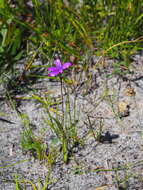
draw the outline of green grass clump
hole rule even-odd
[[[53,1],[49,0],[45,1],[36,0],[32,0],[32,4],[26,2],[22,0],[16,1],[15,2],[3,0],[0,5],[0,59],[1,74],[4,71],[12,70],[15,64],[23,58],[29,56],[29,51],[36,51],[36,49],[40,47],[38,54],[41,58],[42,61],[47,60],[52,57],[55,52],[61,53],[64,57],[68,57],[74,54],[77,58],[82,59],[81,52],[84,54],[91,50],[96,49],[95,53],[98,55],[101,54],[101,50],[105,50],[117,43],[124,41],[134,40],[142,35],[143,25],[143,14],[142,12],[143,4],[142,0],[129,0],[125,1],[123,0],[119,1],[107,0],[92,0],[90,1],[86,0],[81,3],[77,0],[66,3],[62,0]],[[125,59],[130,54],[140,49],[140,44],[137,43],[132,46],[131,44],[112,50],[108,53],[113,57]]]
[[[3,5],[1,5],[0,10],[1,21],[0,25],[1,29],[1,37],[0,41],[1,47],[0,46],[1,54],[1,66],[6,66],[6,69],[12,69],[14,64],[19,60],[27,55],[27,51],[30,49],[36,50],[36,48],[40,46],[40,51],[43,59],[47,59],[52,56],[54,51],[62,52],[66,55],[73,54],[79,57],[80,50],[86,48],[82,45],[80,45],[84,43],[88,46],[92,46],[92,43],[90,39],[87,31],[81,16],[75,12],[75,10],[64,4],[62,0],[55,1],[47,0],[42,3],[38,0],[32,0],[32,6],[22,0],[14,2],[16,3],[4,1]]]

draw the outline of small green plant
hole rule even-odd
[[[22,180],[18,179],[18,177],[16,174],[15,179],[15,190],[27,190],[27,188],[31,187],[32,189],[33,190],[47,190],[48,186],[56,181],[57,180],[51,180],[50,178],[51,170],[47,175],[44,182],[40,179],[36,180],[38,181],[36,182],[23,178]]]
[[[24,130],[22,134],[21,141],[21,145],[23,149],[23,150],[27,151],[31,151],[29,152],[31,153],[33,157],[40,159],[38,160],[42,160],[44,159],[44,155],[46,150],[46,148],[42,141],[42,138],[40,138],[35,135],[34,134],[31,127],[30,126],[29,118],[24,114],[21,115],[21,116],[23,124],[24,124]]]
[[[27,151],[30,151],[33,157],[35,157],[39,159],[40,160],[42,160],[44,157],[45,147],[42,142],[42,140],[35,136],[33,134],[30,128],[29,130],[25,130],[22,135],[21,144],[23,149]]]
[[[55,163],[58,157],[59,157],[60,147],[56,146],[57,145],[53,142],[51,142],[50,146],[47,153],[46,152],[44,159],[45,157],[46,163],[48,168],[52,168],[52,167]]]
[[[103,131],[103,127],[104,125],[103,120],[104,119],[100,118],[99,125],[99,129],[94,130],[93,126],[97,125],[95,123],[95,121],[92,123],[89,115],[87,115],[87,117],[88,123],[84,122],[88,127],[89,125],[89,130],[88,135],[93,137],[95,141],[100,142],[101,142],[102,135]]]
[[[64,162],[67,163],[69,159],[69,157],[72,152],[72,148],[77,145],[80,141],[77,135],[77,131],[76,126],[77,121],[75,117],[75,112],[73,118],[71,115],[71,111],[69,99],[69,96],[67,101],[66,99],[66,102],[62,102],[63,106],[66,110],[62,110],[62,114],[60,111],[57,106],[54,110],[46,99],[43,100],[43,99],[34,95],[33,97],[41,102],[45,108],[47,112],[48,116],[45,120],[52,130],[56,136],[56,140],[61,146],[63,157]],[[74,113],[75,111],[75,106],[74,108]]]
[[[15,190],[21,190],[22,188],[19,182],[18,177],[19,176],[15,175]]]
[[[45,120],[52,130],[56,136],[57,142],[58,140],[61,145],[61,148],[64,162],[67,163],[69,159],[70,154],[72,154],[72,150],[74,147],[75,146],[80,143],[80,141],[77,134],[77,130],[76,107],[76,97],[75,97],[73,105],[72,106],[74,107],[71,107],[70,97],[69,94],[69,90],[68,86],[63,86],[63,82],[64,80],[61,75],[59,79],[61,82],[61,111],[58,105],[58,103],[52,102],[50,97],[48,98],[42,98],[38,96],[34,95],[33,96],[34,99],[39,101],[43,106],[45,108],[48,115],[47,119],[45,119]],[[56,109],[55,107],[53,110],[52,105],[56,105]],[[66,96],[64,95],[65,93],[66,95]],[[64,90],[65,92],[62,91]]]
[[[34,134],[32,127],[32,125],[29,118],[27,114],[20,113],[18,112],[14,103],[15,103],[11,98],[9,92],[7,95],[9,99],[10,104],[15,111],[16,111],[19,118],[20,118],[23,125],[24,129],[21,136],[21,145],[23,150],[25,151],[29,151],[32,155],[34,157],[40,159],[38,160],[42,160],[44,159],[47,146],[43,143],[43,138]]]

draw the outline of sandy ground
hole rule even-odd
[[[143,55],[135,55],[133,64],[130,67],[131,74],[127,74],[123,77],[116,75],[111,75],[113,69],[112,67],[113,61],[106,60],[107,65],[105,70],[102,65],[99,69],[91,69],[90,72],[93,79],[88,82],[84,74],[77,83],[78,85],[76,89],[70,96],[72,102],[77,95],[77,112],[79,113],[78,132],[80,137],[84,142],[82,146],[78,147],[70,161],[67,165],[60,160],[57,161],[53,167],[51,175],[51,184],[46,188],[52,190],[121,190],[143,190],[143,184],[143,110]],[[22,132],[24,127],[18,114],[12,107],[9,100],[1,98],[0,107],[0,190],[15,190],[14,180],[16,175],[20,179],[28,179],[35,183],[40,179],[44,182],[49,170],[45,163],[33,158],[30,154],[23,151],[20,145]],[[44,110],[39,103],[33,100],[19,100],[17,99],[19,111],[28,115],[35,134],[43,135],[44,129],[44,143],[48,143],[53,134],[43,119],[46,117]],[[48,91],[56,96],[60,93],[60,83],[49,81],[49,79],[41,79],[30,87],[35,91],[30,91],[22,95],[17,93],[16,97],[21,96],[30,97],[33,93],[42,96]],[[95,138],[101,129],[101,135],[99,142]],[[1,96],[5,90],[5,86],[1,86]],[[26,185],[26,190],[32,189],[30,185]],[[90,126],[88,118],[90,119],[91,124]]]

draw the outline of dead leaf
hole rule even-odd
[[[110,185],[102,185],[104,186],[96,187],[95,190],[102,190],[108,187]]]
[[[108,184],[107,185],[103,185],[98,187],[87,189],[90,190],[104,190],[105,188],[108,189],[106,188],[112,185]]]
[[[124,101],[122,101],[118,103],[118,107],[119,115],[121,118],[124,117],[125,117],[129,116],[129,112],[130,114],[129,109],[130,107],[128,103]]]
[[[124,94],[127,96],[135,96],[136,93],[135,92],[134,88],[128,87],[127,89],[126,87]]]

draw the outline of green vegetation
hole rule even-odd
[[[52,168],[58,158],[66,164],[74,157],[74,148],[84,144],[84,139],[80,139],[78,132],[78,123],[76,99],[76,94],[74,97],[74,102],[71,102],[70,93],[75,87],[74,84],[77,82],[70,78],[70,73],[77,72],[77,70],[88,72],[90,63],[85,60],[85,55],[90,56],[95,55],[99,57],[98,64],[103,63],[106,56],[119,61],[113,64],[113,74],[125,76],[128,71],[131,61],[131,55],[142,50],[143,34],[143,0],[84,0],[82,3],[78,0],[71,0],[67,1],[61,0],[47,0],[43,1],[37,0],[26,1],[22,0],[0,0],[0,84],[6,84],[6,89],[11,97],[19,93],[21,94],[31,89],[32,95],[28,98],[39,103],[47,114],[47,116],[44,120],[54,136],[49,145],[45,144],[42,136],[34,134],[29,118],[25,113],[18,113],[24,127],[21,137],[21,145],[23,150],[30,153],[33,157],[46,165],[49,170],[48,178],[46,179],[45,184],[38,183],[38,186],[33,184],[30,180],[19,180],[17,175],[15,178],[15,190],[25,189],[22,184],[30,184],[34,190],[46,190],[50,182],[50,176]],[[34,84],[40,78],[51,80],[55,79],[61,82],[61,89],[60,98],[55,100],[49,95],[43,97],[39,95],[32,89],[27,88],[26,84]],[[63,62],[68,61],[73,63],[73,67],[69,68],[71,72],[66,72],[59,76],[49,77],[47,70],[47,75],[43,74],[46,68],[52,68],[53,61],[57,58],[62,58]],[[101,141],[103,126],[102,120],[100,120],[100,126],[98,131],[94,132],[89,115],[88,122],[90,132],[96,141]],[[90,82],[91,76],[86,76],[87,86]],[[82,173],[79,165],[75,173]],[[35,64],[36,59],[41,61],[40,65]],[[122,183],[118,178],[119,184]],[[60,68],[58,74],[60,74]]]
[[[32,4],[21,0],[12,3],[12,1],[2,0],[0,6],[0,60],[1,73],[4,71],[8,72],[10,70],[14,72],[13,67],[18,61],[27,56],[31,57],[30,53],[33,52],[33,56],[36,51],[37,55],[41,57],[41,60],[46,61],[52,58],[55,52],[60,52],[64,58],[73,55],[82,60],[82,55],[87,53],[90,49],[95,54],[100,55],[109,48],[114,45],[124,41],[129,42],[127,43],[123,43],[107,52],[112,57],[117,58],[123,61],[128,61],[128,56],[141,48],[140,43],[137,42],[142,40],[142,37],[134,43],[130,43],[132,41],[142,36],[143,18],[142,8],[143,4],[142,0],[123,0],[119,1],[107,0],[99,0],[84,1],[81,5],[78,1],[70,1],[66,4],[61,0],[54,1],[48,0],[44,1],[36,0],[32,0]],[[30,68],[33,61],[30,64],[24,63],[26,70]]]

